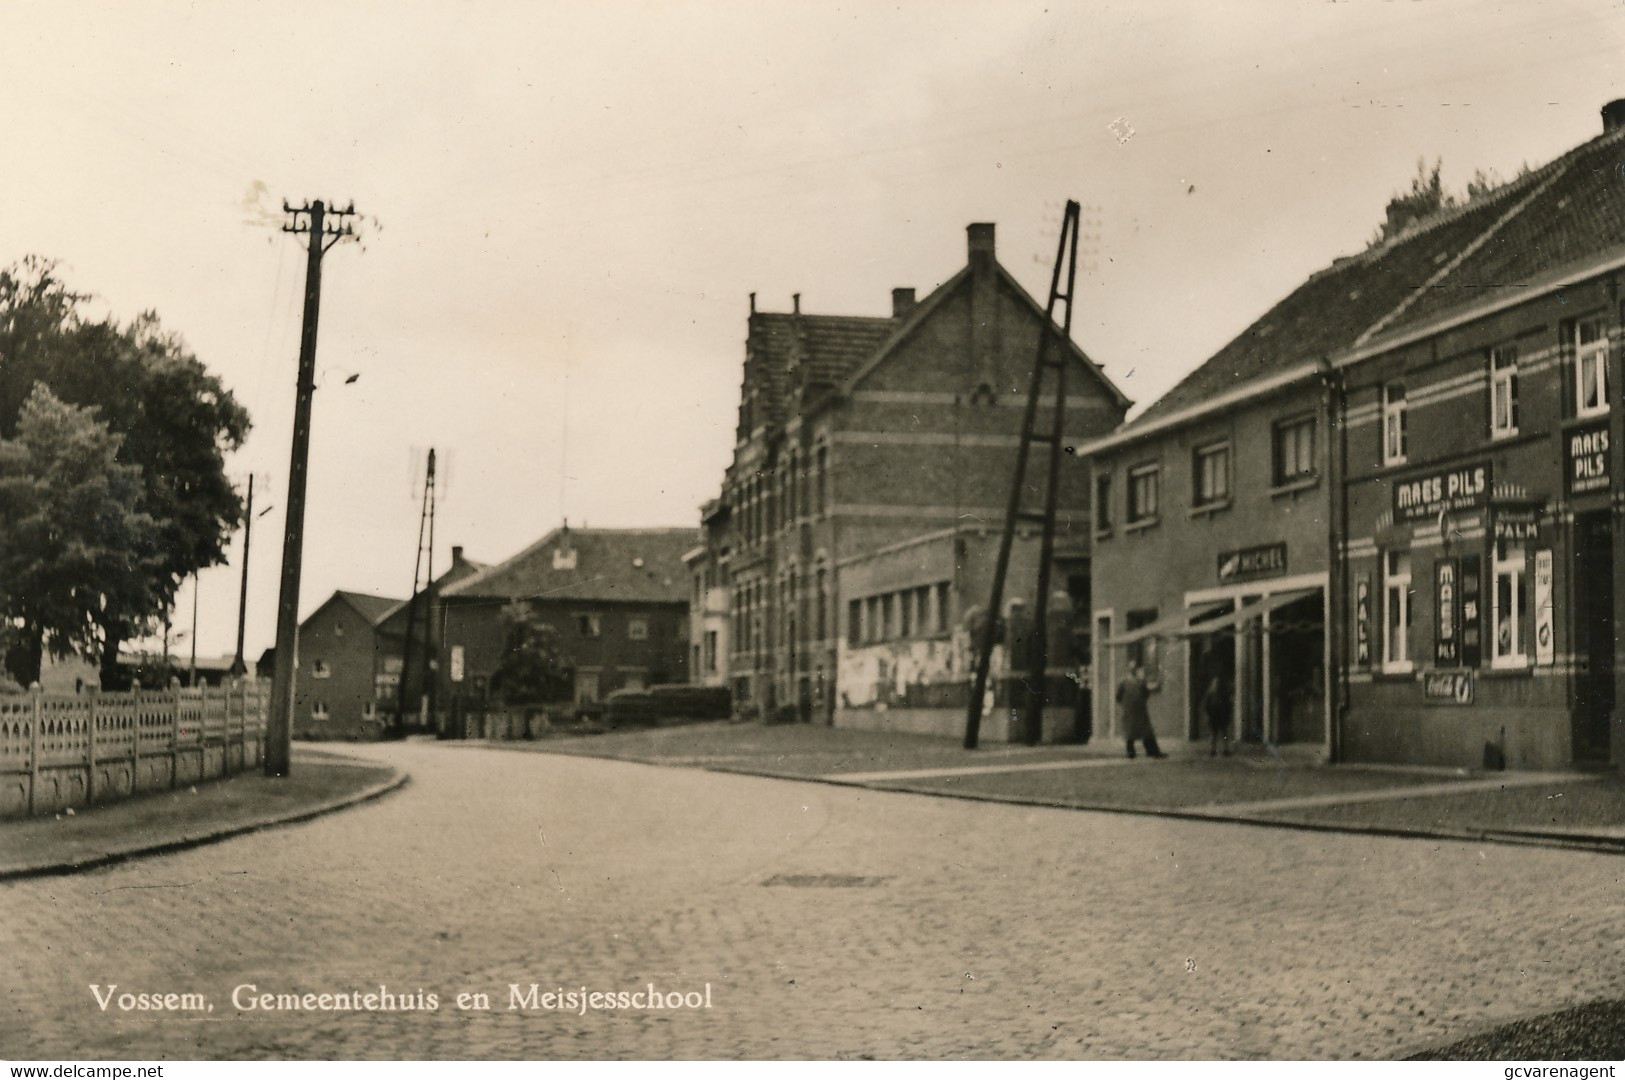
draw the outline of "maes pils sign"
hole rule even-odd
[[[1396,523],[1428,520],[1443,512],[1478,508],[1487,505],[1492,487],[1491,464],[1486,460],[1395,482],[1393,516]]]

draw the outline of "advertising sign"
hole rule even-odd
[[[1395,482],[1393,490],[1393,518],[1396,523],[1426,521],[1436,518],[1441,512],[1473,509],[1487,506],[1492,488],[1491,462],[1485,460]]]
[[[1494,540],[1520,543],[1539,540],[1539,508],[1532,506],[1526,507],[1498,507],[1494,509],[1492,517],[1492,532]]]
[[[1357,665],[1368,668],[1371,663],[1372,619],[1371,580],[1369,575],[1361,575],[1355,581],[1355,657]]]
[[[1220,583],[1236,582],[1281,575],[1287,571],[1287,550],[1284,541],[1231,551],[1221,552],[1218,557],[1218,579]]]
[[[1553,602],[1553,552],[1549,548],[1535,551],[1534,570],[1535,661],[1539,666],[1550,666],[1555,662]]]
[[[1608,461],[1609,457],[1609,421],[1605,418],[1594,423],[1569,431],[1564,437],[1565,484],[1567,493],[1573,495],[1609,489]]]
[[[1425,674],[1423,682],[1425,700],[1428,704],[1439,705],[1472,705],[1474,697],[1474,678],[1471,672],[1430,672]]]
[[[1463,556],[1459,564],[1458,586],[1460,601],[1460,666],[1474,668],[1480,666],[1482,655],[1482,557],[1477,555]]]
[[[1457,667],[1461,661],[1459,626],[1459,614],[1460,598],[1458,589],[1459,565],[1456,559],[1444,558],[1435,562],[1435,585],[1436,611],[1434,645],[1434,663],[1441,667]]]

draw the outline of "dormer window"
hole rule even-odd
[[[553,570],[574,570],[577,566],[577,550],[572,547],[560,546],[553,551]]]

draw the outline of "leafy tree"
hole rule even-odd
[[[159,532],[151,591],[110,594],[96,615],[102,686],[109,689],[122,685],[117,660],[120,643],[143,634],[171,607],[182,580],[199,569],[224,561],[227,541],[242,517],[242,503],[225,474],[225,455],[241,446],[250,426],[247,413],[175,335],[164,329],[155,313],[146,312],[128,325],[84,319],[79,312],[85,297],[65,287],[53,262],[33,257],[0,272],[0,437],[14,431],[21,408],[20,389],[42,381],[64,402],[95,409],[111,431],[121,436],[117,460],[139,470],[138,510],[150,516]]]
[[[1371,242],[1371,247],[1383,243],[1399,235],[1416,222],[1441,211],[1458,205],[1458,200],[1444,189],[1441,179],[1442,159],[1437,158],[1430,171],[1423,158],[1418,160],[1416,176],[1412,178],[1409,191],[1395,193],[1386,206],[1385,220]]]
[[[151,606],[158,536],[152,517],[139,509],[140,469],[117,461],[121,441],[91,409],[68,405],[40,383],[21,406],[14,439],[0,440],[0,609],[17,630],[6,658],[9,673],[23,685],[37,681],[46,648],[59,657],[92,647],[101,615],[108,606]]]
[[[1437,158],[1430,170],[1423,158],[1418,160],[1416,175],[1412,178],[1409,190],[1395,193],[1386,205],[1385,220],[1369,243],[1368,247],[1375,247],[1400,235],[1414,224],[1434,214],[1460,206],[1491,194],[1506,184],[1495,170],[1475,169],[1473,177],[1467,182],[1465,196],[1458,196],[1446,190],[1441,179],[1442,159]],[[1513,179],[1521,179],[1532,171],[1524,162]]]
[[[503,657],[490,679],[490,690],[506,702],[530,704],[558,700],[569,695],[572,669],[562,650],[558,633],[550,624],[544,622],[529,602],[519,601],[505,606],[502,611],[505,639]]]

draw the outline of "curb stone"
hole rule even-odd
[[[76,874],[135,859],[177,852],[210,844],[247,834],[302,822],[379,798],[403,787],[410,781],[410,774],[396,770],[392,776],[352,794],[278,814],[269,815],[234,824],[221,829],[189,833],[150,843],[138,843],[79,860],[50,863],[0,865],[0,882],[37,877]]]

